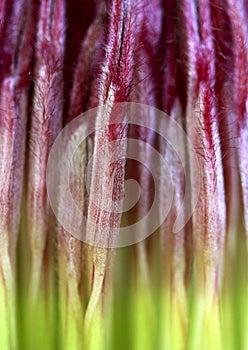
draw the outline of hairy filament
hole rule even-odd
[[[30,31],[32,28],[32,7],[29,2],[21,1],[16,5],[9,8],[9,21],[2,27],[4,34],[1,38],[1,47],[0,51],[2,59],[1,63],[0,86],[0,108],[1,112],[0,121],[0,142],[3,153],[0,164],[0,214],[1,218],[0,227],[0,238],[1,242],[0,257],[2,288],[1,295],[5,294],[3,307],[3,316],[8,325],[2,326],[6,328],[6,333],[3,337],[4,346],[9,346],[16,347],[15,316],[15,294],[16,262],[16,247],[20,216],[20,208],[23,184],[24,163],[26,132],[28,83],[28,69],[30,69],[31,52],[30,47],[32,35]],[[1,11],[6,10],[6,5],[3,1]],[[5,16],[3,12],[3,20]]]
[[[49,209],[46,191],[46,167],[49,151],[62,125],[63,81],[62,68],[63,68],[65,15],[65,5],[63,0],[42,2],[40,8],[37,39],[36,44],[35,71],[34,80],[35,80],[32,112],[30,124],[29,153],[29,160],[28,167],[29,171],[28,184],[28,226],[32,260],[32,266],[30,286],[30,293],[33,299],[36,298],[40,284],[43,257],[49,226],[50,211]]]
[[[248,77],[247,79],[248,71],[248,51],[247,42],[248,30],[247,19],[245,16],[245,5],[242,0],[236,1],[228,0],[228,11],[229,17],[233,19],[231,22],[234,41],[234,50],[235,54],[234,61],[234,86],[235,96],[234,94],[235,111],[237,115],[238,133],[238,143],[239,163],[243,200],[245,228],[247,236],[248,234],[248,162],[247,151],[248,143]]]
[[[133,52],[135,44],[135,25],[136,11],[133,1],[123,0],[114,0],[107,10],[110,14],[106,29],[103,61],[100,62],[93,88],[97,91],[98,98],[90,101],[91,106],[95,104],[99,105],[106,104],[105,112],[96,117],[96,128],[103,128],[96,131],[94,141],[94,151],[95,155],[92,167],[92,178],[90,188],[89,203],[87,225],[87,238],[101,248],[92,248],[89,257],[89,262],[92,258],[92,273],[94,270],[94,276],[91,295],[85,317],[85,335],[90,334],[93,326],[92,321],[93,314],[98,311],[96,307],[100,301],[101,292],[103,288],[104,278],[107,262],[112,253],[103,247],[114,247],[118,239],[118,230],[121,218],[120,214],[112,213],[113,208],[117,213],[120,209],[121,201],[120,201],[124,188],[124,169],[125,163],[118,160],[125,157],[125,149],[126,127],[116,125],[109,129],[104,127],[105,123],[115,123],[115,113],[123,113],[123,111],[119,111],[112,112],[113,104],[127,100],[130,92],[130,88],[133,71]],[[111,145],[111,141],[115,139],[120,141],[120,146],[114,149]],[[102,147],[105,147],[104,159],[96,155]],[[115,160],[113,165],[111,165],[111,159]],[[108,166],[107,171],[105,169],[107,163]]]

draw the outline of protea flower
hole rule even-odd
[[[0,0],[0,142],[2,153],[0,164],[0,349],[79,349],[94,350],[130,348],[134,350],[201,349],[247,350],[248,346],[247,270],[248,198],[248,53],[248,5],[246,0],[101,0],[97,2],[70,0],[10,1]]]

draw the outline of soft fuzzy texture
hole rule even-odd
[[[248,317],[244,314],[241,324],[233,330],[238,311],[233,300],[238,296],[245,299],[248,284],[242,273],[236,275],[235,266],[242,262],[245,272],[247,267],[248,215],[248,8],[246,0],[103,0],[96,1],[42,0],[0,0],[0,145],[2,152],[0,163],[0,305],[0,349],[32,349],[41,337],[46,348],[99,350],[133,346],[133,349],[208,349],[247,349],[248,338],[245,334],[248,323]],[[49,204],[46,185],[47,162],[51,148],[61,129],[80,114],[92,108],[106,105],[105,113],[97,115],[95,128],[105,123],[114,125],[97,131],[80,147],[81,165],[73,164],[75,173],[69,180],[73,195],[87,216],[86,235],[92,246],[77,240],[56,221]],[[154,162],[148,145],[152,146],[166,158],[174,187],[174,195],[170,212],[166,220],[152,237],[125,250],[127,267],[116,263],[116,246],[122,218],[120,214],[126,179],[131,177],[141,183],[144,193],[134,208],[124,215],[124,221],[131,223],[143,216],[150,208],[154,197],[152,176],[142,165],[125,159],[128,137],[144,141],[136,153],[145,156],[152,169]],[[115,104],[120,102],[136,102],[156,107],[169,115],[167,126],[170,137],[176,142],[184,158],[180,160],[171,147],[152,130],[136,126],[125,125],[125,111],[119,110],[123,124],[115,124]],[[193,215],[180,232],[173,234],[173,228],[185,196],[185,175],[181,165],[185,166],[191,182],[189,208],[198,199]],[[159,168],[160,186],[160,212],[167,206],[169,189],[165,176],[167,169]],[[193,144],[200,165],[197,170],[184,138],[173,127],[175,121],[184,129]],[[101,147],[105,147],[104,156],[97,156],[93,159],[88,193],[84,178],[88,161]],[[135,331],[130,341],[126,334],[117,340],[113,332],[131,324]],[[120,303],[123,291],[113,283],[117,278],[122,281],[130,300]],[[37,310],[37,330],[31,335],[33,313]],[[231,288],[233,281],[240,282],[241,287]],[[120,321],[119,312],[130,316]],[[230,334],[230,342],[225,342],[225,333]],[[221,322],[222,313],[226,315],[227,322]],[[185,218],[190,210],[183,207]],[[127,314],[130,306],[135,315]],[[152,119],[151,124],[157,127],[157,121]],[[110,141],[117,141],[114,148]],[[196,181],[201,189],[198,194]],[[120,159],[112,164],[111,159]],[[240,313],[243,304],[239,301]]]

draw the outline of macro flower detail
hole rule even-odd
[[[113,349],[174,350],[248,350],[248,278],[248,157],[248,2],[244,0],[100,0],[95,2],[90,0],[0,0],[0,146],[2,151],[0,165],[0,350],[63,349],[109,350]]]

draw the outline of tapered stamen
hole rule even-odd
[[[247,19],[245,15],[245,5],[242,0],[236,1],[228,0],[228,13],[232,21],[232,27],[234,42],[234,50],[235,54],[234,61],[234,99],[238,130],[238,143],[239,163],[241,180],[243,199],[245,228],[248,236],[248,160],[247,156],[248,138],[248,77],[247,79],[248,71],[248,51],[247,42],[248,30]]]
[[[49,220],[50,216],[46,191],[46,165],[50,149],[62,125],[63,82],[63,77],[62,73],[63,65],[65,18],[64,9],[65,5],[63,0],[50,1],[42,2],[40,8],[36,48],[33,104],[30,124],[31,124],[29,144],[29,160],[28,169],[29,173],[28,182],[28,222],[29,236],[32,258],[32,266],[30,292],[33,298],[37,298],[36,297],[40,283],[43,256],[49,227]]]
[[[123,102],[128,99],[133,71],[133,53],[135,45],[135,25],[136,11],[134,3],[131,1],[114,0],[107,10],[111,14],[106,25],[105,42],[103,60],[100,60],[96,78],[92,86],[90,106],[106,104],[105,113],[99,115],[96,119],[96,128],[103,127],[103,129],[96,131],[94,139],[94,151],[96,155],[94,159],[92,167],[92,178],[90,188],[86,238],[96,245],[114,247],[118,239],[118,231],[121,215],[112,213],[113,206],[112,201],[116,201],[120,203],[120,199],[124,189],[124,169],[125,163],[117,161],[119,158],[125,158],[125,149],[122,141],[119,148],[114,150],[110,143],[114,139],[124,140],[126,136],[126,127],[116,125],[116,128],[106,129],[105,125],[115,121],[115,117],[112,112],[113,104],[119,102]],[[85,333],[88,339],[94,329],[94,314],[99,317],[98,311],[100,307],[107,262],[111,252],[103,248],[93,248],[88,260],[92,259],[92,291],[85,317]],[[111,163],[110,159],[117,159],[115,164],[106,171],[100,169],[105,169],[105,165]],[[104,159],[96,154],[102,147],[105,147]],[[89,348],[94,344],[89,343]],[[116,208],[117,212],[122,208]]]
[[[0,91],[0,108],[1,112],[0,121],[0,141],[2,152],[2,156],[0,164],[0,214],[1,218],[0,225],[0,233],[1,247],[0,251],[1,279],[1,300],[5,293],[3,308],[3,317],[8,324],[3,325],[1,321],[1,328],[5,329],[1,335],[1,339],[7,346],[16,347],[15,320],[15,297],[16,259],[16,247],[20,216],[20,208],[23,185],[23,180],[25,149],[27,114],[27,98],[29,86],[28,81],[28,69],[30,69],[31,50],[30,46],[32,37],[33,24],[32,19],[32,7],[28,2],[21,1],[11,6],[7,6],[6,2],[2,2],[1,13],[3,21],[1,29],[1,48],[0,50],[1,58]],[[9,12],[9,17],[7,21],[6,12]]]
[[[216,115],[216,103],[214,95],[215,73],[213,56],[215,55],[213,45],[211,20],[210,15],[209,5],[207,1],[201,0],[198,7],[199,19],[199,28],[196,19],[196,7],[191,3],[184,1],[186,12],[186,27],[187,31],[189,76],[188,85],[187,122],[187,128],[190,138],[193,143],[199,159],[201,172],[200,179],[200,190],[198,202],[193,215],[193,235],[195,262],[196,286],[199,290],[198,294],[201,299],[201,293],[205,294],[205,301],[204,312],[206,316],[211,305],[213,296],[217,295],[220,285],[221,278],[224,242],[226,227],[226,216],[223,173],[220,145],[220,137],[218,123]],[[195,168],[190,168],[192,180],[192,195],[195,196],[194,189],[194,184],[196,177]],[[199,298],[197,315],[201,318],[200,306],[201,302]],[[190,339],[191,346],[197,346],[197,341],[195,338],[192,344]],[[201,322],[199,318],[197,328]],[[210,337],[208,341],[212,341]]]

